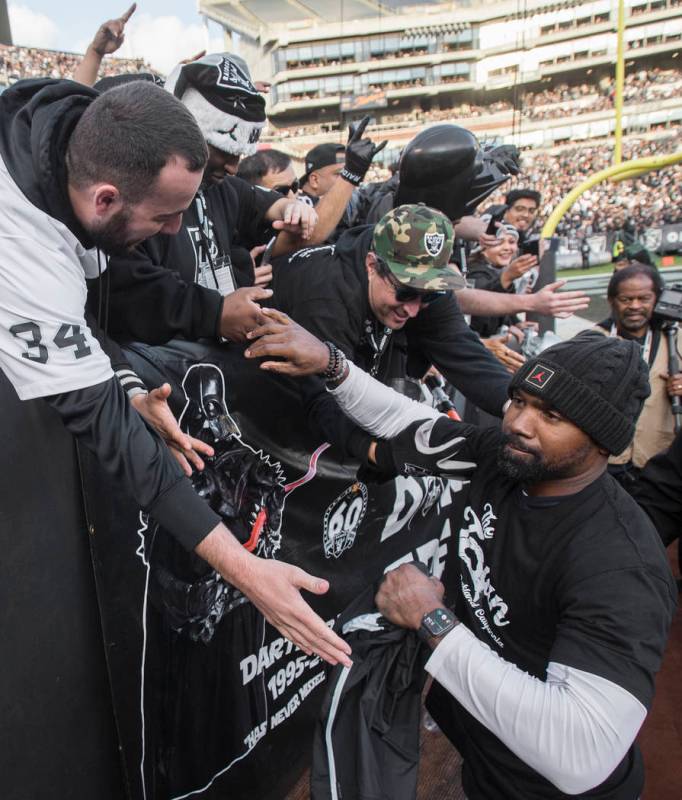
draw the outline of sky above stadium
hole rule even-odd
[[[181,59],[186,58],[205,48],[214,51],[223,49],[220,28],[212,23],[207,28],[202,17],[198,14],[196,0],[139,0],[137,9],[126,27],[126,40],[118,54],[125,57],[142,57],[158,70],[165,73]],[[52,0],[10,0],[8,6],[14,44],[20,45],[83,52],[101,22],[121,15],[132,4],[126,0],[68,0],[59,4]]]

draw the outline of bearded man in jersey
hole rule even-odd
[[[661,543],[649,518],[607,472],[608,454],[620,452],[633,437],[635,422],[650,388],[638,344],[587,332],[551,348],[524,364],[512,379],[502,429],[479,429],[453,420],[390,390],[292,323],[272,312],[267,326],[312,361],[327,347],[332,377],[327,386],[343,411],[375,437],[367,458],[384,475],[435,475],[465,481],[462,490],[452,494],[451,526],[453,537],[441,582],[406,564],[388,574],[375,599],[379,611],[395,624],[421,631],[433,652],[425,668],[435,679],[427,703],[430,713],[463,756],[463,786],[469,800],[518,800],[575,797],[616,800],[638,800],[644,777],[641,755],[633,742],[652,702],[655,673],[659,668],[678,594]],[[269,362],[269,370],[286,370],[286,363]]]
[[[44,398],[82,445],[90,449],[108,472],[126,484],[136,502],[183,545],[208,561],[227,581],[243,591],[278,629],[308,649],[343,658],[348,648],[337,650],[324,622],[305,604],[298,591],[302,585],[323,593],[327,585],[291,566],[249,555],[208,505],[199,498],[161,440],[145,424],[126,395],[128,375],[115,376],[110,361],[85,318],[86,280],[106,268],[108,252],[124,252],[157,233],[175,234],[200,185],[207,157],[206,145],[194,119],[180,102],[152,83],[132,83],[102,94],[74,82],[43,79],[18,82],[0,97],[0,366],[22,400]]]

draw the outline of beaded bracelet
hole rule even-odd
[[[344,375],[346,368],[346,359],[344,353],[331,342],[325,341],[324,343],[329,351],[329,360],[327,368],[321,375],[328,381],[333,382],[339,381]]]

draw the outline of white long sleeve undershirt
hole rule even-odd
[[[372,435],[389,439],[395,436],[415,421],[438,418],[442,413],[423,403],[410,399],[379,382],[349,361],[349,374],[339,386],[333,389],[328,389],[344,412],[357,424]]]
[[[498,655],[460,624],[440,643],[426,664],[427,671],[470,713],[499,739],[518,757],[566,794],[580,794],[602,783],[620,763],[634,740],[646,716],[646,709],[632,694],[605,678],[551,661],[548,665],[546,682],[529,675]]]

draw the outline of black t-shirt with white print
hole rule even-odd
[[[469,484],[457,495],[451,521],[458,546],[450,551],[443,579],[448,603],[465,626],[504,659],[543,681],[550,661],[598,675],[625,689],[649,709],[653,694],[653,680],[661,661],[677,593],[661,543],[648,517],[607,473],[575,495],[550,499],[528,497],[519,484],[503,476],[497,469],[498,430],[479,430],[449,420],[453,435],[467,437],[456,458],[475,461],[477,466]],[[463,785],[469,800],[528,800],[532,798],[562,798],[566,796],[520,759],[435,682],[427,703],[432,716],[464,756]],[[605,783],[580,796],[613,800],[636,800],[644,782],[641,758],[635,745]],[[413,454],[421,465],[425,459],[423,452]]]

